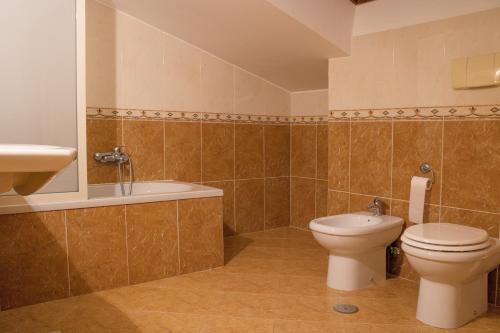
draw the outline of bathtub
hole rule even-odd
[[[121,188],[119,183],[115,184],[88,185],[88,200],[68,201],[54,202],[39,204],[30,204],[28,209],[24,206],[6,206],[0,208],[0,214],[11,214],[32,211],[47,211],[86,208],[119,205],[123,205],[153,202],[190,199],[212,197],[219,197],[223,195],[223,190],[198,184],[175,181],[158,181],[154,182],[134,182],[133,187],[132,194],[123,196]],[[125,184],[125,193],[128,193],[128,184]]]

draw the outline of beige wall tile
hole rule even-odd
[[[335,123],[329,123],[328,144],[328,172],[329,188],[335,190],[348,191],[349,189],[350,147],[350,124],[347,122],[341,122]]]
[[[127,271],[126,248],[125,211],[124,206],[107,206],[109,207],[78,209],[66,211],[69,266],[69,272],[71,291],[71,295],[78,295],[95,291],[120,287],[128,284]]]
[[[165,179],[171,179],[192,182],[201,182],[201,122],[174,122],[166,121],[164,125],[165,129]]]
[[[177,217],[177,205],[176,201],[163,202],[129,205],[125,206],[126,210],[127,238],[128,259],[130,283],[133,284],[165,278],[177,274],[179,269]]]
[[[265,81],[254,75],[238,68],[235,68],[235,112],[238,114],[253,114],[277,116],[286,116],[290,114],[290,94],[286,91]]]
[[[202,122],[202,181],[225,180],[230,180],[234,179],[234,123],[210,123]]]
[[[290,176],[290,125],[266,125],[264,128],[264,136],[265,146],[264,150],[265,158],[265,177],[273,177]]]
[[[498,45],[495,41],[496,35],[489,32],[500,29],[498,21],[499,8],[467,15],[373,34],[353,37],[351,56],[342,58],[330,59],[329,67],[330,109],[390,108],[420,106],[464,105],[475,104],[496,104],[500,102],[500,87],[489,89],[453,90],[451,83],[451,60],[455,58],[498,52]]]
[[[282,178],[267,178],[265,181],[265,229],[270,229],[279,227],[290,226],[290,177],[284,177]]]
[[[312,90],[314,91],[295,92],[290,94],[291,96],[291,116],[311,116],[328,115],[328,90]]]
[[[123,108],[138,108],[158,110],[164,108],[164,78],[162,74],[164,50],[163,49],[164,35],[156,29],[126,15],[122,13],[116,13],[116,24],[113,30],[116,36],[116,53],[118,61],[115,83],[116,87],[116,107]],[[102,50],[96,50],[100,55]]]
[[[451,121],[444,124],[443,186],[443,205],[491,212],[500,213],[500,169],[500,146],[497,141],[500,136],[500,121]]]
[[[340,192],[329,190],[328,193],[328,215],[335,215],[344,214],[349,212],[349,193],[345,192]]]
[[[102,5],[94,1],[86,1],[86,101],[88,106],[112,107],[116,107],[116,80],[119,62],[116,47],[116,12],[112,9]]]
[[[164,35],[164,61],[163,74],[165,82],[163,93],[164,99],[164,107],[166,110],[179,111],[200,111],[201,101],[200,92],[201,80],[200,76],[201,60],[201,51],[169,35]]]
[[[328,180],[328,124],[317,124],[316,153],[316,169],[317,167],[316,174],[316,178],[324,180]]]
[[[309,222],[314,219],[316,214],[315,207],[315,200],[316,184],[314,179],[308,179],[292,177],[291,180],[291,221],[290,225],[296,227],[304,229],[308,229]]]
[[[353,99],[353,95],[354,93],[352,83],[352,72],[351,65],[353,61],[351,57],[342,57],[340,58],[333,58],[329,59],[329,91],[328,102],[329,110],[346,110],[355,107],[356,103]]]
[[[207,53],[202,53],[201,58],[201,112],[220,113],[234,113],[234,91],[235,87],[234,82],[234,70],[233,66]]]
[[[328,196],[328,181],[318,180],[316,182],[316,193],[315,202],[316,200],[315,209],[315,216],[316,218],[320,217],[327,216],[328,208],[327,210]]]
[[[355,108],[361,109],[386,107],[391,103],[393,96],[393,77],[394,73],[393,62],[393,57],[394,35],[392,30],[385,33],[379,33],[355,37],[352,42],[351,50],[351,55],[352,61],[351,65],[352,77],[353,100],[355,104]]]
[[[118,175],[116,165],[105,164],[95,161],[93,157],[96,152],[110,152],[114,147],[122,145],[122,119],[115,119],[107,120],[101,119],[87,119],[87,175],[89,184],[110,183],[116,182]]]
[[[214,268],[223,265],[224,261],[222,209],[222,198],[202,198],[204,199],[180,200],[178,203],[178,216],[179,236],[180,258],[180,269],[181,273],[186,273]]]
[[[7,215],[0,215],[0,265],[2,273],[0,275],[0,310],[5,310],[16,307],[67,297],[69,292],[68,287],[67,266],[64,211],[33,213]]]
[[[224,236],[234,235],[236,231],[234,215],[234,201],[235,181],[219,181],[221,182],[214,181],[216,182],[211,182],[203,183],[209,186],[217,188],[222,189],[224,193],[223,198],[223,222]]]
[[[264,132],[262,125],[254,124],[235,124],[235,178],[239,179],[260,178],[264,177]]]
[[[265,115],[286,117],[290,115],[290,93],[283,89],[267,82],[265,82],[264,88],[265,110]]]
[[[240,114],[265,114],[266,106],[265,83],[257,77],[247,72],[237,68],[235,68],[235,113]]]
[[[134,171],[134,179],[143,181],[154,180],[160,180],[164,179],[164,123],[161,121],[149,121],[123,120],[123,142],[125,146],[125,150],[129,153],[132,159]]]
[[[353,122],[351,125],[351,150],[350,183],[350,191],[352,192],[370,195],[377,195],[385,197],[390,197],[391,167],[392,123],[383,121],[385,122]]]
[[[316,125],[291,125],[291,175],[301,177],[316,178]]]
[[[442,121],[394,121],[394,127],[393,142],[394,146],[393,150],[392,197],[398,199],[409,200],[410,185],[412,176],[430,177],[430,174],[422,174],[419,169],[420,165],[425,162],[429,163],[435,171],[435,181],[431,190],[426,192],[426,203],[440,204],[441,163],[442,145]]]
[[[264,204],[265,206],[264,198],[265,188],[264,179],[254,179],[252,180],[237,180],[235,184],[235,201],[236,231],[239,233],[258,231],[264,229]]]

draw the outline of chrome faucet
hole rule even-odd
[[[133,181],[133,169],[132,158],[127,153],[123,152],[121,145],[113,148],[111,152],[98,152],[94,154],[94,159],[99,162],[107,164],[110,163],[116,164],[118,168],[118,173],[120,186],[123,197],[126,193],[122,175],[123,173],[123,164],[128,162],[129,172],[129,184],[128,195],[132,195]]]
[[[110,152],[103,152],[105,153],[98,152],[94,154],[94,159],[102,163],[113,163],[122,164],[129,161],[130,158],[128,154],[122,151],[122,147],[118,146],[113,148],[114,149]]]
[[[369,204],[367,208],[371,210],[375,216],[379,216],[384,215],[385,211],[385,206],[383,202],[380,198],[376,197],[375,197],[371,203]]]

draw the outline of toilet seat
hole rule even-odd
[[[477,244],[461,246],[459,245],[439,245],[421,242],[415,241],[409,238],[404,235],[401,236],[401,241],[405,243],[410,246],[426,250],[434,251],[447,252],[467,252],[481,250],[486,248],[491,245],[489,241]]]
[[[410,246],[430,251],[451,252],[463,252],[476,251],[488,248],[491,244],[488,235],[485,230],[461,225],[445,223],[428,223],[415,225],[406,229],[400,240]]]

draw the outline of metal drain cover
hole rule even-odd
[[[351,314],[355,313],[359,311],[359,309],[357,306],[349,304],[337,304],[333,306],[334,310],[340,313],[347,314]]]

